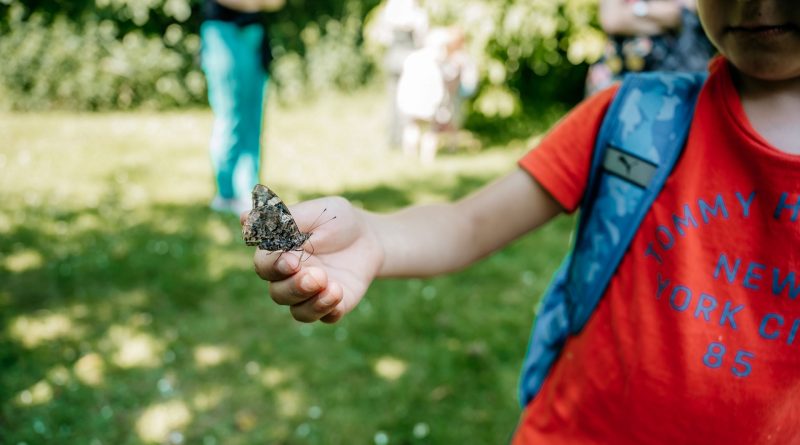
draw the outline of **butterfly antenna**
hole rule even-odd
[[[313,256],[315,249],[312,243],[311,244],[310,240],[307,241],[311,247],[311,251],[310,252],[306,252],[302,247],[300,247],[296,250],[302,251],[301,252],[300,262],[306,261],[302,258],[304,254],[308,253],[308,257],[306,257],[306,260],[312,256]]]
[[[308,231],[309,232],[313,231],[315,228],[319,227],[317,224],[322,216],[324,215],[327,210],[327,208],[324,208],[320,214],[318,216],[312,223]]]
[[[278,257],[277,257],[273,263],[273,264],[277,263],[285,252],[286,251],[281,251],[281,252]]]
[[[301,263],[305,261],[304,256],[306,252],[302,248],[296,249],[301,252],[301,255],[299,261]]]
[[[336,215],[320,223],[320,220],[327,210],[327,208],[326,207],[314,221],[308,231],[308,234],[312,232],[317,228],[335,219],[336,219]]]

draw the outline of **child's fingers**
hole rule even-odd
[[[290,309],[292,316],[297,320],[303,322],[313,322],[332,314],[337,311],[337,308],[342,300],[343,295],[342,288],[336,283],[330,283],[332,284],[312,298],[310,298],[303,302],[292,306]],[[337,319],[342,317],[340,314]]]
[[[316,267],[305,267],[298,272],[286,279],[272,282],[270,286],[270,295],[275,302],[282,305],[296,305],[305,302],[320,293],[328,287],[327,275],[323,269]]]
[[[269,253],[263,250],[257,249],[254,255],[254,264],[255,270],[259,277],[267,281],[277,281],[286,279],[300,270],[300,260],[296,255],[284,252],[273,252]]]
[[[338,322],[345,314],[344,304],[340,303],[330,312],[324,316],[320,318],[321,322],[330,324]]]

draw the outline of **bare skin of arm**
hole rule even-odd
[[[639,17],[634,14],[632,4],[622,0],[601,0],[599,14],[601,25],[607,34],[612,35],[632,36],[639,35],[659,35],[681,26],[681,6],[687,6],[684,2],[675,0],[657,0],[647,1],[648,13],[646,17]]]
[[[228,8],[243,12],[249,12],[268,11],[266,12],[276,11],[282,8],[285,4],[285,0],[217,0],[218,3]]]
[[[562,211],[561,207],[524,171],[518,170],[500,179],[471,195],[455,203],[412,207],[391,215],[370,215],[381,244],[386,252],[379,275],[385,277],[421,277],[432,276],[459,270],[497,250],[522,235],[540,226]]]
[[[289,306],[293,317],[299,321],[310,322],[318,320],[334,322],[353,309],[363,296],[371,282],[378,277],[427,277],[458,270],[499,249],[520,236],[544,224],[562,211],[558,203],[524,171],[517,170],[458,202],[411,207],[392,214],[381,215],[354,208],[343,198],[324,198],[298,204],[291,209],[301,228],[305,228],[325,209],[337,218],[315,230],[306,248],[312,255],[302,262],[296,253],[270,253],[257,251],[254,258],[256,273],[270,283],[270,295],[276,303]]]

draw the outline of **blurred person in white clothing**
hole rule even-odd
[[[460,110],[463,96],[474,94],[477,83],[477,70],[464,49],[464,34],[458,27],[433,29],[426,39],[425,46],[411,53],[405,61],[398,85],[397,92],[398,108],[406,120],[402,135],[403,152],[410,156],[418,156],[423,163],[430,164],[435,159],[440,143],[440,135],[444,133],[453,134],[458,131],[460,124]]]

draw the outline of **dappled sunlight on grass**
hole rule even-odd
[[[388,280],[375,283],[363,303],[337,325],[299,324],[269,298],[267,287],[252,271],[252,249],[243,245],[238,220],[207,209],[214,190],[206,151],[212,115],[205,110],[160,114],[21,114],[0,116],[0,134],[9,135],[0,148],[0,368],[0,443],[117,444],[163,443],[210,444],[288,444],[373,443],[377,437],[408,444],[494,443],[505,438],[517,419],[514,387],[537,294],[546,283],[565,244],[570,221],[561,221],[461,273],[432,280]],[[384,147],[383,98],[373,90],[349,96],[334,96],[284,109],[271,102],[267,115],[263,179],[289,203],[330,193],[343,195],[369,210],[391,211],[412,203],[457,199],[512,169],[534,135],[518,138],[501,135],[480,140],[505,142],[474,152],[444,152],[429,168]]]
[[[235,235],[231,231],[229,225],[224,224],[221,220],[215,219],[211,219],[206,222],[205,227],[205,232],[209,239],[217,244],[226,246],[231,244],[234,240]]]
[[[88,386],[95,387],[103,384],[105,377],[105,370],[106,366],[102,357],[96,353],[89,353],[84,355],[75,362],[74,369],[75,376],[79,381]]]
[[[259,373],[259,381],[267,388],[274,388],[280,385],[285,382],[287,378],[287,374],[283,369],[271,368],[266,368]]]
[[[29,388],[22,391],[17,397],[17,401],[19,405],[26,406],[38,405],[52,401],[53,395],[53,388],[47,380],[41,380],[33,385]]]
[[[34,348],[47,341],[67,337],[79,337],[81,333],[79,328],[75,326],[71,318],[62,313],[54,313],[47,311],[40,311],[34,315],[28,316],[21,316],[12,320],[9,326],[9,331],[10,337],[20,343],[27,348]]]
[[[155,367],[161,365],[161,357],[165,348],[164,342],[150,334],[127,326],[112,326],[109,330],[107,338],[110,344],[111,352],[111,360],[118,367],[124,369],[136,367]]]
[[[373,368],[375,373],[382,378],[389,381],[395,381],[405,374],[408,367],[407,363],[394,357],[380,357],[375,363]]]
[[[173,400],[171,401],[152,405],[144,409],[142,413],[136,421],[136,432],[141,439],[147,442],[163,443],[170,439],[171,434],[180,434],[183,429],[189,424],[192,418],[192,414],[186,404],[180,400]],[[182,440],[169,440],[174,443],[181,443]]]
[[[110,303],[94,302],[93,311],[96,315],[100,307],[103,312],[112,313],[115,309],[126,308],[142,308],[149,302],[149,295],[145,289],[132,289],[130,290],[117,290],[112,294],[107,296],[111,301]],[[109,306],[113,303],[113,307]]]
[[[229,360],[238,356],[238,352],[229,347],[214,345],[199,345],[194,348],[193,354],[196,366],[200,369],[219,365],[225,361]]]
[[[23,249],[13,253],[5,257],[5,268],[14,273],[18,273],[41,267],[43,263],[43,258],[41,254],[34,250],[27,250]]]
[[[203,388],[192,398],[193,409],[200,411],[207,411],[217,407],[229,393],[229,390],[220,386],[213,386],[211,387]]]
[[[297,391],[289,389],[283,389],[276,392],[277,400],[278,414],[286,418],[297,416],[300,412],[304,404],[302,395]]]

